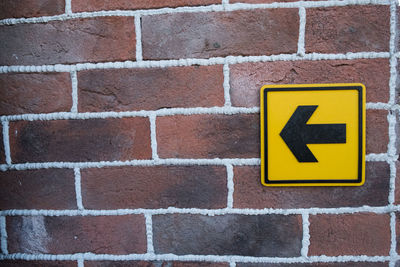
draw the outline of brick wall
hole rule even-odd
[[[400,79],[396,80],[399,42],[396,36],[399,14],[396,0],[291,1],[255,0],[120,0],[116,1],[74,0],[3,0],[0,4],[0,100],[1,127],[0,164],[0,222],[2,266],[236,266],[240,267],[261,266],[400,266],[400,185],[398,151],[400,128],[396,122],[399,118]],[[361,187],[266,188],[260,185],[259,118],[258,90],[263,84],[319,83],[325,82],[363,82],[367,89],[367,143],[366,184]]]

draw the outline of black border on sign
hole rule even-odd
[[[267,184],[288,184],[311,183],[360,183],[362,180],[362,169],[363,127],[363,101],[362,86],[328,86],[326,87],[296,87],[284,88],[286,87],[278,88],[264,88],[264,93],[264,150],[265,182]],[[359,140],[358,145],[359,149],[358,154],[358,178],[354,180],[343,179],[339,180],[335,179],[329,180],[268,180],[268,139],[267,124],[268,126],[267,117],[267,98],[268,92],[277,91],[324,91],[326,90],[358,90],[358,117],[359,123],[358,132]]]

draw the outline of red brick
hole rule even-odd
[[[33,1],[19,0],[2,0],[0,3],[0,19],[9,18],[30,17],[49,16],[54,15],[61,14],[65,12],[65,0],[37,0]]]
[[[143,9],[158,8],[167,7],[192,6],[196,6],[214,4],[219,4],[222,2],[219,0],[165,0],[161,1],[157,0],[115,0],[117,1],[108,0],[104,1],[88,0],[84,2],[79,0],[72,0],[72,10],[75,12],[88,11],[111,10],[126,10]]]
[[[151,261],[153,262],[145,261],[85,261],[85,267],[229,267],[229,264],[227,263],[193,262],[176,262],[167,261],[169,262],[161,261]]]
[[[3,128],[1,122],[0,125],[0,164],[4,164],[6,162],[5,155],[4,147],[3,136]]]
[[[136,118],[75,120],[45,121],[20,121],[10,123],[10,136],[11,156],[14,163],[23,162],[73,161],[90,161],[143,159],[147,159],[151,157],[150,139],[150,128],[148,118],[134,117]]]
[[[233,255],[256,256],[287,257],[291,257],[300,256],[302,234],[301,217],[296,215],[260,215],[256,216],[238,215],[209,216],[185,214],[170,214],[166,215],[157,215],[153,216],[153,240],[156,253],[170,253],[178,255],[190,254],[201,255]]]
[[[223,77],[223,73],[221,64],[216,66],[201,66],[158,68],[106,70],[94,70],[78,72],[79,98],[79,110],[84,112],[99,111],[152,110],[163,108],[186,107],[200,107],[223,106],[224,102]]]
[[[365,205],[372,206],[386,206],[388,199],[390,172],[389,165],[384,162],[367,162],[366,167],[366,181],[364,185],[360,187],[333,187],[329,188],[321,187],[284,187],[274,188],[262,186],[260,181],[260,167],[256,166],[242,166],[234,167],[234,182],[235,186],[233,203],[235,208],[255,208],[259,209],[268,208],[310,208],[314,207],[331,208],[345,206],[357,207]]]
[[[111,209],[134,208],[167,208],[171,206],[182,208],[222,208],[226,207],[227,190],[226,183],[226,171],[225,167],[219,166],[156,166],[152,167],[124,167],[93,169],[84,169],[81,171],[82,179],[82,184],[83,204],[85,208],[92,209]]]
[[[277,263],[279,264],[274,263],[268,264],[270,263],[237,263],[236,266],[239,267],[386,267],[388,266],[388,262],[331,262],[327,263],[319,262],[315,262],[311,263],[288,263],[290,264],[282,263]]]
[[[372,51],[389,51],[390,25],[390,10],[389,6],[380,6],[356,6],[317,8],[307,9],[306,22],[305,46],[307,52],[338,53]]]
[[[42,74],[26,73],[11,73],[7,74],[0,74],[0,95],[2,96],[2,100],[0,103],[0,115],[6,115],[31,113],[67,112],[71,110],[72,102],[72,89],[70,75],[69,73],[46,73]]]
[[[158,152],[160,157],[185,158],[250,158],[259,157],[259,116],[255,114],[241,114],[239,115],[203,115],[181,116],[161,117],[157,118],[157,132]]]
[[[42,253],[61,254],[90,252],[100,254],[121,254],[142,253],[146,252],[146,244],[145,221],[143,215],[125,215],[123,216],[81,216],[75,217],[69,216],[51,217],[37,216],[7,217],[8,249],[10,253],[22,252],[23,253]]]
[[[115,61],[131,60],[135,60],[135,42],[134,19],[131,17],[96,17],[98,18],[78,19],[73,19],[65,21],[54,21],[43,24],[19,24],[8,26],[0,26],[0,39],[5,41],[0,43],[0,65],[26,65],[30,64],[34,65],[64,63]]]
[[[76,209],[76,202],[74,182],[74,175],[73,170],[59,169],[43,169],[41,170],[35,170],[13,171],[0,172],[0,209]]]
[[[30,261],[18,260],[5,260],[1,262],[1,266],[6,267],[65,267],[77,267],[77,262],[75,261],[51,261],[53,260],[45,261],[34,261],[28,260]]]
[[[336,214],[314,215],[310,216],[310,240],[309,255],[325,255],[329,256],[348,255],[360,255],[375,256],[377,255],[388,256],[390,248],[390,216],[387,214],[360,213],[356,214],[346,214],[334,215]]]
[[[334,60],[312,61],[285,61],[254,63],[247,63],[232,65],[230,67],[230,77],[231,97],[232,105],[237,106],[254,107],[259,105],[259,90],[263,85],[272,84],[296,84],[319,83],[349,83],[351,82],[362,83],[366,86],[367,102],[387,102],[389,99],[389,82],[390,72],[388,59],[360,59],[358,60]]]
[[[387,153],[387,147],[389,139],[388,130],[387,111],[383,110],[367,110],[366,115],[366,153]]]
[[[146,16],[142,17],[143,58],[148,59],[157,59],[202,58],[233,55],[256,55],[290,53],[295,53],[297,49],[299,21],[297,9],[269,9],[265,10],[257,9],[228,12],[188,13],[181,13]]]

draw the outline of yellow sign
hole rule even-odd
[[[267,85],[261,88],[260,95],[261,125],[261,176],[262,184],[266,186],[355,186],[362,185],[365,180],[365,85],[353,83],[349,84],[316,84],[294,85]]]

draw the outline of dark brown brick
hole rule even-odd
[[[146,244],[145,221],[143,215],[125,215],[123,216],[81,216],[75,217],[69,216],[51,217],[37,216],[7,217],[8,249],[10,253],[22,252],[23,253],[42,253],[61,254],[90,252],[100,254],[120,254],[143,253],[146,251]]]
[[[44,24],[19,24],[8,26],[0,26],[0,39],[5,41],[0,43],[0,65],[26,65],[30,64],[35,65],[65,63],[115,61],[135,60],[135,42],[134,19],[131,17],[96,17],[98,18],[79,19],[75,19],[64,21],[55,21]]]
[[[214,4],[219,4],[222,2],[219,0],[166,0],[161,1],[157,0],[108,0],[104,1],[88,0],[84,2],[77,0],[72,0],[72,10],[75,12],[89,11],[110,10],[124,10],[145,9],[156,8],[169,7],[190,6],[194,6]]]
[[[65,12],[65,0],[37,0],[33,1],[19,0],[2,0],[0,3],[0,19],[9,18],[30,17],[49,16],[54,15],[61,14]]]
[[[152,167],[126,167],[94,169],[84,169],[81,171],[82,179],[82,191],[84,204],[84,208],[95,209],[147,208],[167,208],[171,206],[182,208],[222,208],[226,207],[227,190],[226,181],[226,169],[222,166],[156,166]]]
[[[357,60],[333,60],[311,61],[285,61],[254,63],[247,63],[231,65],[230,70],[231,102],[235,106],[239,106],[252,107],[259,106],[260,101],[259,96],[259,90],[263,85],[272,84],[297,84],[320,83],[363,83],[366,87],[367,102],[387,102],[389,99],[389,82],[390,72],[388,59],[361,59]]]
[[[37,162],[60,161],[90,161],[143,159],[147,159],[151,157],[150,139],[150,128],[148,118],[134,117],[136,118],[108,119],[72,120],[48,121],[20,121],[10,123],[10,135],[11,153],[13,162]]]
[[[115,111],[138,110],[154,110],[162,108],[187,107],[200,107],[223,106],[224,102],[223,77],[223,73],[221,64],[216,66],[200,66],[138,69],[98,70],[83,71],[78,73],[79,97],[79,111],[89,112],[94,111]]]
[[[34,261],[28,260],[30,261],[18,260],[5,260],[0,263],[1,266],[8,267],[65,267],[77,267],[77,262],[75,261],[51,261],[53,260],[47,261]]]
[[[220,263],[200,262],[179,262],[151,261],[153,262],[145,261],[85,261],[85,267],[229,267],[229,263]]]
[[[310,216],[310,240],[309,255],[325,255],[330,256],[347,255],[388,256],[390,248],[390,218],[389,214],[357,213],[355,214],[341,214],[337,215],[333,214],[324,214]]]
[[[326,263],[320,262],[315,262],[311,263],[292,263],[288,264],[282,263],[262,263],[256,264],[258,263],[237,263],[236,266],[239,267],[386,267],[388,266],[388,262],[335,262]]]
[[[306,24],[305,44],[307,52],[338,53],[372,51],[389,51],[390,25],[390,10],[389,6],[376,5],[378,6],[356,6],[317,8],[307,9]]]
[[[155,252],[163,254],[166,253],[171,253],[179,255],[187,254],[212,255],[235,255],[258,256],[285,257],[291,257],[300,256],[302,233],[301,218],[296,215],[260,215],[256,216],[238,215],[210,216],[183,214],[170,214],[166,215],[157,215],[153,216],[153,236]]]
[[[387,118],[388,112],[385,110],[367,110],[366,115],[366,153],[387,153],[387,146],[389,141],[388,128],[388,123]]]
[[[201,115],[161,117],[157,118],[157,132],[158,152],[160,157],[197,158],[248,158],[259,157],[259,116],[254,114],[243,114],[239,115]]]
[[[282,187],[266,187],[261,185],[260,171],[260,167],[256,166],[242,166],[234,167],[234,182],[235,186],[234,195],[234,208],[255,208],[259,209],[268,208],[310,208],[314,207],[329,208],[347,206],[356,207],[365,205],[372,206],[383,206],[387,205],[389,188],[390,172],[389,165],[385,162],[367,162],[366,167],[366,181],[364,185],[360,187]]]
[[[0,139],[1,137],[0,142],[0,164],[2,164],[6,163],[4,147],[3,136],[3,128],[1,122],[0,125]]]
[[[13,171],[0,172],[0,209],[76,209],[76,202],[74,182],[74,175],[73,170],[59,169],[43,169],[41,170],[35,170]]]
[[[69,73],[46,73],[42,74],[28,73],[9,73],[7,74],[0,74],[0,94],[2,97],[0,104],[0,115],[5,115],[31,113],[33,113],[67,112],[71,110],[72,102],[72,91],[70,75]]]
[[[181,13],[146,16],[142,18],[143,58],[148,59],[157,59],[202,58],[232,55],[255,55],[293,53],[297,51],[299,20],[297,9],[257,9],[228,12],[217,12]]]

